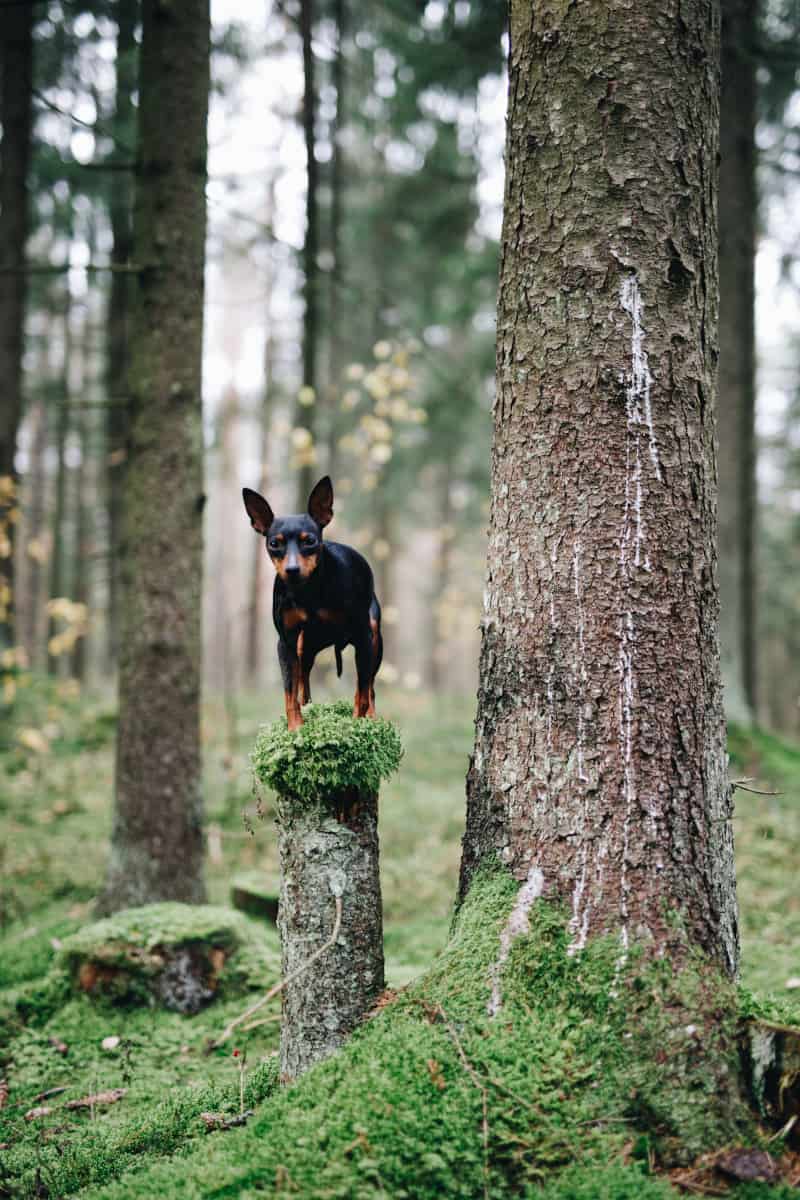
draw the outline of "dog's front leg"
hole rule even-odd
[[[303,723],[300,701],[300,690],[302,678],[301,666],[298,651],[302,651],[300,645],[296,647],[279,638],[278,645],[278,656],[283,680],[287,723],[290,731],[298,729]]]

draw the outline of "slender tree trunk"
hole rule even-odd
[[[78,404],[73,419],[73,428],[77,435],[80,458],[75,473],[73,500],[75,516],[75,535],[74,539],[72,599],[89,609],[91,588],[92,567],[89,550],[90,520],[88,497],[90,486],[90,413],[85,404]],[[93,396],[91,361],[91,309],[87,303],[82,331],[82,344],[80,348],[81,376],[77,394],[86,401]],[[85,683],[87,670],[89,627],[87,620],[86,630],[76,641],[72,654],[71,673],[75,679]],[[94,256],[95,236],[89,238],[91,261]]]
[[[716,171],[718,108],[718,10],[710,0],[650,0],[553,7],[512,0],[507,173],[498,320],[498,384],[492,466],[492,504],[475,749],[470,771],[460,893],[463,897],[478,866],[501,859],[527,886],[522,903],[544,893],[570,905],[574,951],[595,933],[615,931],[623,949],[636,940],[653,953],[679,953],[680,936],[669,913],[677,911],[685,935],[733,974],[738,962],[737,914],[717,635],[716,508],[713,414],[717,350]]]
[[[434,584],[427,607],[428,632],[427,673],[429,686],[433,692],[440,692],[448,686],[447,661],[440,642],[440,632],[441,624],[439,607],[450,581],[452,550],[451,523],[453,514],[451,498],[452,464],[448,459],[442,466],[437,487],[438,497],[435,533],[437,541],[433,567],[433,578]]]
[[[120,708],[116,766],[116,808],[108,879],[99,907],[104,912],[159,899],[203,900],[200,726],[203,479],[201,389],[209,41],[208,0],[144,0],[139,85],[139,127],[133,255],[138,271],[131,340],[129,453],[124,483],[121,587]]]
[[[129,275],[117,270],[111,274],[107,319],[108,339],[107,384],[109,406],[107,412],[106,439],[109,574],[107,618],[107,658],[109,667],[116,666],[119,644],[119,592],[122,491],[125,466],[129,414],[128,369],[128,348],[132,283]],[[117,143],[116,156],[124,155],[128,140],[133,138],[135,115],[133,100],[136,84],[136,52],[135,31],[138,7],[138,0],[117,0],[116,97],[112,131]],[[113,241],[111,259],[117,265],[127,264],[131,256],[132,230],[132,177],[125,170],[113,170],[110,176],[110,194],[109,209]]]
[[[245,651],[245,676],[249,685],[254,688],[260,681],[262,665],[262,650],[265,626],[271,623],[266,616],[267,585],[265,568],[267,559],[261,539],[252,539],[252,560]],[[269,481],[268,461],[269,455],[269,438],[275,381],[276,344],[272,303],[274,287],[274,269],[270,258],[266,279],[266,331],[264,351],[264,393],[259,416],[259,455],[260,469],[258,490],[263,496],[267,492]],[[268,194],[268,229],[271,236],[275,201],[275,178],[270,178]]]
[[[319,224],[318,209],[319,169],[315,151],[316,111],[315,63],[312,43],[313,25],[313,0],[300,0],[300,23],[302,42],[304,78],[303,123],[307,170],[306,211],[306,226],[302,258],[304,278],[304,313],[302,339],[302,364],[303,386],[317,391],[317,382],[319,279],[318,256],[319,252]],[[314,465],[304,457],[298,472],[298,511],[304,511],[313,484]],[[296,426],[305,429],[314,437],[316,401],[313,405],[297,405]]]
[[[30,419],[33,429],[31,442],[30,463],[26,481],[26,494],[29,499],[25,513],[25,545],[30,546],[31,539],[36,541],[35,554],[25,553],[26,579],[23,616],[22,639],[29,663],[36,668],[40,665],[41,641],[41,624],[40,615],[43,609],[43,574],[41,550],[45,544],[45,509],[46,487],[45,457],[47,445],[47,415],[44,403],[39,400],[31,412]]]
[[[72,300],[68,280],[64,303],[62,361],[60,385],[56,397],[54,446],[56,458],[56,477],[54,506],[51,523],[52,537],[52,550],[50,560],[49,587],[50,599],[63,598],[67,590],[65,585],[67,489],[66,445],[70,427],[71,387],[71,374],[73,347],[72,323],[73,317]],[[48,623],[48,652],[47,663],[48,673],[53,676],[59,674],[61,661],[60,654],[52,652],[50,645],[60,628],[58,619],[51,616]]]
[[[720,201],[719,206],[720,264],[720,354],[718,439],[719,447],[719,518],[720,636],[726,711],[730,717],[751,721],[756,713],[754,538],[756,517],[754,276],[757,230],[756,149],[755,145],[757,0],[722,0],[722,55]]]
[[[329,307],[327,332],[329,351],[329,375],[327,393],[330,397],[328,439],[328,471],[335,480],[338,461],[339,411],[344,355],[342,332],[343,326],[343,260],[342,243],[343,205],[345,182],[345,158],[342,134],[346,118],[346,82],[344,49],[347,15],[346,0],[334,0],[333,15],[336,31],[336,49],[332,71],[332,82],[336,97],[335,117],[332,123],[330,137],[332,148],[330,179],[331,196],[330,207],[330,240],[331,266],[329,278]]]
[[[16,486],[15,454],[23,404],[23,374],[22,363],[26,296],[25,247],[29,229],[28,178],[31,148],[32,111],[33,5],[19,4],[4,9],[0,23],[0,123],[3,127],[0,148],[0,379],[2,383],[2,402],[0,406],[0,479],[10,479]],[[14,602],[15,522],[4,519],[14,508],[13,492],[4,487],[0,491],[0,524],[8,541],[8,551],[0,559],[0,650],[15,644]]]

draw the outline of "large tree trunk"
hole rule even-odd
[[[207,0],[147,0],[143,3],[139,98],[139,134],[133,256],[138,272],[131,341],[131,416],[128,460],[123,489],[123,528],[121,580],[120,706],[116,769],[116,807],[109,874],[100,907],[105,912],[158,899],[203,900],[200,765],[201,608],[203,479],[201,407],[201,368],[205,226],[206,134],[209,75],[209,17]]]
[[[684,934],[732,974],[738,962],[737,917],[717,633],[713,411],[717,351],[716,184],[719,25],[716,4],[705,0],[555,6],[512,0],[507,174],[498,321],[498,377],[492,471],[492,505],[475,750],[468,781],[468,807],[461,876],[462,897],[479,865],[500,859],[527,885],[523,903],[542,893],[568,903],[575,950],[596,932],[614,931],[625,948],[636,939],[658,954],[680,937],[670,912],[679,911]]]
[[[2,130],[0,149],[0,379],[2,386],[2,401],[0,405],[0,479],[9,478],[16,484],[15,456],[18,430],[22,413],[22,361],[26,294],[25,249],[29,226],[27,181],[31,150],[33,27],[35,12],[33,4],[15,4],[4,9],[0,23],[0,123]],[[14,610],[14,561],[15,522],[3,518],[15,506],[10,493],[3,487],[0,491],[0,523],[8,540],[8,552],[0,557],[0,649],[15,645]]]
[[[720,201],[719,208],[720,261],[719,502],[720,637],[726,712],[736,719],[752,719],[756,712],[754,546],[756,513],[754,267],[756,247],[757,203],[755,130],[756,120],[756,0],[722,0],[722,53]]]
[[[119,588],[122,509],[122,487],[125,469],[129,404],[127,374],[128,368],[128,347],[132,283],[129,275],[119,269],[111,273],[107,318],[108,344],[107,375],[108,404],[106,428],[106,451],[109,570],[107,621],[107,657],[110,668],[116,665],[119,646]],[[117,0],[116,93],[113,132],[117,143],[115,158],[119,158],[132,134],[135,117],[133,101],[136,85],[136,49],[135,34],[138,0]],[[131,254],[132,230],[132,179],[128,170],[114,169],[110,177],[109,211],[113,241],[111,256],[112,263],[121,267],[128,264]]]

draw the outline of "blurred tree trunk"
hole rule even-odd
[[[4,9],[0,23],[0,123],[2,130],[0,149],[0,379],[2,383],[2,402],[0,406],[0,479],[10,479],[16,486],[15,454],[23,404],[23,350],[26,295],[25,250],[29,227],[28,178],[31,151],[33,28],[35,10],[33,4],[16,4]],[[0,556],[0,650],[15,644],[14,600],[15,524],[3,518],[15,508],[13,493],[6,485],[0,492],[0,524],[8,541],[7,552]]]
[[[49,598],[53,599],[65,597],[67,481],[66,449],[70,426],[71,390],[71,374],[73,347],[72,322],[73,318],[71,293],[67,277],[64,300],[61,374],[60,385],[56,393],[55,426],[53,441],[56,459],[56,476],[54,505],[51,522],[52,540],[49,580]],[[60,621],[51,615],[48,622],[48,645],[47,668],[50,675],[58,675],[60,670],[60,654],[51,652],[51,641],[59,632]],[[67,240],[72,241],[71,228]]]
[[[260,468],[258,491],[264,496],[268,488],[269,435],[273,403],[276,345],[273,312],[274,272],[272,257],[273,218],[275,205],[275,177],[269,179],[267,211],[267,241],[270,247],[265,283],[266,333],[264,351],[264,393],[259,415],[259,458]],[[272,628],[270,617],[265,616],[267,596],[266,562],[267,558],[263,542],[257,538],[251,541],[252,564],[250,579],[250,598],[247,617],[244,672],[247,683],[252,689],[260,683],[262,665],[262,650],[265,627]]]
[[[451,496],[452,474],[452,462],[448,458],[442,465],[439,475],[437,490],[437,505],[434,529],[436,544],[432,572],[433,585],[427,607],[428,630],[427,677],[429,686],[434,693],[447,690],[449,683],[447,668],[446,647],[442,646],[440,635],[442,624],[440,607],[449,585],[452,561],[452,530],[451,526],[453,514]]]
[[[131,336],[129,453],[123,486],[119,726],[117,742],[115,816],[108,876],[99,907],[101,913],[165,898],[199,903],[204,897],[200,741],[203,466],[201,371],[206,204],[205,199],[209,73],[209,16],[207,0],[144,0],[142,15],[133,258],[138,270]]]
[[[707,0],[644,0],[632,10],[625,0],[538,9],[527,0],[512,0],[507,170],[500,288],[491,516],[475,749],[470,771],[460,890],[463,897],[478,866],[501,860],[527,887],[519,896],[517,919],[539,894],[569,904],[574,951],[594,934],[611,932],[651,954],[680,955],[687,938],[732,975],[738,962],[737,913],[717,634],[713,412],[717,347],[716,174],[718,127],[718,10]]]
[[[32,434],[29,467],[26,480],[26,496],[30,498],[26,506],[24,526],[26,549],[24,560],[26,568],[22,637],[29,663],[35,668],[41,666],[41,615],[43,608],[43,551],[47,544],[45,522],[46,477],[45,460],[47,445],[47,414],[44,402],[39,399],[32,408],[29,419],[33,430]],[[26,551],[33,539],[35,549],[33,553]]]
[[[76,393],[78,400],[74,410],[73,427],[79,452],[79,461],[75,469],[73,502],[75,515],[75,529],[71,597],[77,603],[84,605],[88,615],[91,589],[92,565],[89,545],[91,528],[89,502],[91,483],[90,410],[88,406],[94,396],[91,343],[92,338],[91,307],[87,301],[81,332],[80,359],[80,378]],[[72,654],[71,675],[82,683],[86,680],[88,654],[89,626],[87,621],[84,633],[77,638]],[[92,222],[89,244],[90,261],[94,261],[96,245],[94,222]]]
[[[302,338],[302,365],[303,387],[314,389],[315,401],[309,405],[297,405],[296,426],[307,430],[313,439],[317,423],[315,415],[316,408],[318,343],[319,333],[318,313],[319,301],[319,217],[318,213],[319,169],[315,149],[316,125],[316,99],[315,66],[313,47],[313,0],[300,0],[300,24],[303,54],[304,90],[302,115],[306,156],[307,181],[306,200],[306,225],[302,257],[304,280],[304,312]],[[314,465],[301,447],[297,497],[298,512],[305,512],[308,497],[314,482]]]
[[[722,80],[720,126],[720,349],[718,438],[719,452],[719,526],[720,636],[726,715],[739,720],[752,720],[756,712],[756,672],[754,535],[756,518],[754,277],[757,229],[756,148],[755,144],[756,102],[757,0],[722,0]]]
[[[327,388],[329,420],[327,456],[327,468],[335,483],[338,455],[339,420],[342,376],[345,363],[342,333],[345,298],[342,291],[343,266],[342,241],[345,164],[343,133],[346,116],[345,91],[346,86],[344,48],[347,14],[345,0],[334,0],[333,15],[336,31],[336,47],[332,70],[332,84],[335,91],[335,113],[331,126],[330,137],[332,148],[330,176],[330,242],[331,264],[329,276],[329,306],[327,335],[329,349],[328,362],[329,374]]]
[[[119,646],[119,592],[122,488],[125,468],[127,431],[129,417],[128,348],[132,281],[129,274],[115,270],[111,275],[107,319],[108,338],[106,451],[109,573],[107,620],[107,658],[109,669],[116,665]],[[135,113],[133,98],[136,87],[136,51],[135,32],[139,0],[117,0],[116,95],[112,132],[116,143],[115,158],[122,156],[134,129]],[[110,258],[115,265],[125,266],[131,258],[132,226],[132,177],[127,170],[115,169],[110,174],[109,211],[113,242]]]

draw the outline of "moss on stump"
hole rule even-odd
[[[101,996],[123,1003],[158,1003],[176,1012],[195,1013],[213,1000],[220,990],[239,991],[263,984],[267,953],[244,916],[225,908],[165,902],[126,910],[87,926],[64,940],[54,962],[54,970],[65,972],[76,988],[91,995]],[[272,963],[271,975],[277,974],[277,962]]]
[[[284,719],[261,732],[252,757],[256,777],[278,793],[277,815],[281,876],[278,924],[282,949],[282,975],[286,982],[282,995],[281,1072],[284,1078],[294,1078],[335,1051],[359,1025],[384,988],[383,938],[378,839],[378,787],[398,766],[403,750],[396,730],[387,720],[353,719],[349,704],[306,705],[303,727],[290,733]]]

